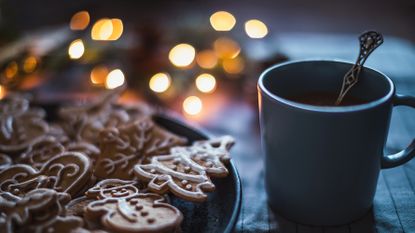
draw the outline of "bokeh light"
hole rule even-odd
[[[107,89],[113,89],[119,87],[123,85],[125,81],[125,78],[123,72],[119,69],[114,69],[108,74],[106,80],[105,85]]]
[[[73,15],[70,22],[70,29],[73,30],[84,30],[89,24],[90,20],[90,16],[88,12],[86,11],[80,11]]]
[[[111,36],[113,29],[112,21],[111,20],[107,18],[105,18],[98,20],[93,26],[91,32],[91,38],[94,40],[106,40]]]
[[[175,46],[170,50],[169,55],[169,59],[172,64],[178,67],[185,67],[190,65],[193,61],[195,57],[196,52],[193,46],[183,43],[184,44],[179,44]]]
[[[243,59],[237,57],[233,59],[225,59],[222,64],[225,71],[226,72],[230,74],[238,74],[242,72],[244,68],[244,63]]]
[[[149,82],[149,86],[152,91],[159,93],[165,92],[170,86],[171,84],[171,79],[168,73],[158,73],[154,75],[153,75],[150,80]]]
[[[202,110],[203,106],[202,102],[200,98],[196,96],[190,96],[186,98],[183,103],[183,108],[184,112],[190,115],[195,115],[199,114]]]
[[[18,71],[18,66],[16,62],[14,61],[12,62],[10,62],[6,67],[4,71],[4,75],[7,77],[5,78],[12,79],[17,75]]]
[[[112,41],[116,40],[120,38],[123,32],[123,24],[122,20],[114,18],[115,19],[111,19],[113,31],[112,32],[108,39],[108,40],[112,40]]]
[[[201,74],[196,78],[195,83],[198,90],[205,93],[210,93],[214,91],[216,87],[216,80],[214,76],[210,74],[206,73],[202,73],[204,74]]]
[[[0,99],[4,98],[6,95],[6,90],[4,86],[0,85]]]
[[[77,39],[72,42],[71,43],[68,49],[68,53],[70,58],[73,59],[77,59],[81,58],[84,53],[85,50],[83,42],[81,39]]]
[[[265,37],[268,33],[268,29],[266,25],[261,21],[256,19],[254,19],[247,21],[245,24],[245,30],[248,36],[252,38],[261,38]]]
[[[37,61],[36,57],[32,56],[29,56],[24,60],[23,65],[23,69],[26,73],[30,73],[34,71],[36,69],[37,65]]]
[[[121,19],[113,18],[114,19],[104,18],[99,20],[93,25],[91,32],[91,37],[94,41],[95,40],[114,41],[120,38],[123,32],[123,23]]]
[[[90,80],[92,84],[97,85],[103,85],[105,82],[109,72],[108,68],[102,65],[101,66],[97,66],[92,69],[90,75]]]
[[[196,61],[199,66],[205,69],[210,69],[214,68],[217,64],[218,63],[218,59],[214,51],[210,50],[205,50],[198,53],[197,53],[196,57]]]
[[[229,31],[234,27],[236,23],[236,19],[235,18],[231,13],[224,11],[218,11],[211,15],[210,20],[211,26],[217,31]]]
[[[239,54],[241,50],[239,44],[235,41],[229,38],[222,37],[215,40],[214,45],[214,50],[217,56],[224,59],[229,59],[234,58],[239,55]]]

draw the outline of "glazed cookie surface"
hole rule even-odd
[[[102,179],[107,178],[130,179],[134,179],[133,167],[138,163],[143,163],[150,159],[152,155],[162,154],[168,152],[170,148],[180,145],[184,145],[186,143],[186,139],[178,136],[158,126],[149,118],[142,118],[130,124],[125,125],[121,127],[111,127],[102,131],[100,135],[100,146],[101,153],[97,161],[95,168],[95,174],[97,177]]]
[[[43,165],[40,170],[24,164],[19,164],[13,165],[6,169],[0,172],[0,192],[8,192],[17,197],[23,197],[30,191],[40,188],[49,188],[60,192],[64,192],[73,196],[77,194],[89,180],[92,174],[92,166],[89,159],[84,155],[78,152],[65,152],[54,157]]]
[[[84,216],[90,221],[98,221],[105,230],[117,232],[174,232],[179,227],[183,217],[180,211],[173,206],[165,202],[165,200],[161,195],[150,193],[139,193],[138,189],[134,186],[135,182],[131,181],[125,181],[114,179],[100,181],[96,186],[90,189],[86,194],[86,197],[96,199],[87,205]]]
[[[167,193],[169,191],[181,198],[186,200],[198,202],[204,201],[208,198],[206,192],[213,192],[215,187],[209,176],[216,177],[223,177],[227,175],[228,171],[223,163],[229,162],[229,150],[234,142],[232,137],[226,136],[220,138],[204,141],[195,142],[192,146],[184,147],[173,147],[169,155],[154,156],[149,164],[137,164],[134,168],[135,173],[139,179],[148,183],[148,190],[161,194]]]

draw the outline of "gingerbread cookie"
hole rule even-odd
[[[112,109],[112,103],[114,103],[119,96],[121,90],[114,90],[114,91],[106,93],[100,98],[92,103],[76,106],[65,107],[60,110],[59,115],[62,120],[60,124],[62,128],[69,137],[71,139],[80,142],[88,142],[94,144],[98,143],[98,136],[100,131],[106,127],[116,126],[129,120],[128,114],[123,110],[116,110]]]
[[[18,158],[18,162],[28,164],[37,169],[39,169],[49,160],[55,156],[64,152],[65,150],[64,146],[53,137],[47,136],[38,142],[30,146],[29,147],[26,152],[25,152]]]
[[[95,199],[89,198],[85,196],[81,196],[70,201],[66,206],[66,214],[69,216],[74,216],[83,217],[84,215],[84,211],[87,205],[93,201],[95,201]]]
[[[104,130],[100,133],[100,144],[101,154],[98,159],[95,168],[95,175],[99,178],[109,178],[130,179],[134,179],[133,166],[138,163],[142,163],[155,155],[162,154],[168,152],[171,147],[186,144],[186,139],[173,134],[154,124],[150,118],[143,118],[132,123],[118,127],[111,127]]]
[[[71,142],[66,145],[65,144],[65,149],[68,151],[80,152],[88,156],[93,164],[95,162],[100,154],[100,149],[93,144],[86,142]]]
[[[170,204],[165,203],[164,198],[160,195],[149,193],[139,193],[133,182],[129,181],[122,181],[113,179],[99,182],[96,186],[87,192],[87,196],[97,200],[88,204],[85,211],[85,218],[91,221],[99,222],[105,230],[117,232],[173,232],[179,227],[183,217],[180,211]]]
[[[21,151],[40,140],[45,136],[49,129],[48,124],[44,121],[45,113],[42,109],[32,108],[29,107],[29,101],[23,97],[18,95],[10,95],[0,101],[0,151],[13,153]]]
[[[36,169],[24,164],[13,165],[6,169],[0,172],[0,192],[8,192],[18,197],[23,197],[32,190],[39,188],[48,188],[53,189],[59,192],[66,192],[73,196],[85,186],[92,174],[92,167],[89,159],[84,155],[78,152],[65,152],[54,157],[43,165],[40,170]]]
[[[192,146],[186,147],[175,147],[171,149],[171,154],[153,157],[150,164],[139,164],[134,167],[134,171],[139,179],[148,182],[148,189],[159,194],[163,194],[169,191],[173,193],[177,196],[186,200],[199,202],[207,199],[207,192],[213,191],[215,187],[211,181],[209,176],[218,177],[222,177],[227,175],[228,171],[223,163],[229,162],[229,150],[235,141],[230,136],[225,136],[220,138],[204,141],[195,142]]]
[[[81,218],[71,216],[67,217],[63,216],[65,212],[64,206],[70,199],[69,194],[56,192],[56,190],[40,188],[29,192],[22,199],[8,195],[8,193],[2,193],[0,196],[0,212],[3,213],[0,217],[0,227],[1,232],[11,233],[16,232],[54,232],[58,233],[63,232],[81,232],[83,222]]]
[[[55,156],[60,154],[66,151],[77,152],[82,153],[90,158],[91,162],[94,162],[97,158],[100,152],[99,148],[92,144],[85,142],[70,142],[65,145],[60,142],[60,140],[55,137],[51,136],[47,136],[38,142],[32,145],[23,153],[16,160],[17,163],[22,163],[30,165],[36,169],[40,169],[47,161],[51,159]]]

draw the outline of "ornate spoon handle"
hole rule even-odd
[[[375,31],[369,31],[365,32],[359,36],[360,48],[359,55],[355,63],[351,69],[344,75],[342,87],[338,97],[334,105],[339,105],[349,90],[358,82],[358,78],[362,67],[369,55],[378,47],[383,43],[383,36],[379,33]]]

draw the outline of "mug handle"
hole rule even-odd
[[[412,159],[415,155],[415,139],[414,139],[407,148],[397,153],[389,155],[383,156],[381,164],[381,169],[395,167],[403,164],[407,162]],[[394,97],[393,102],[394,102],[394,106],[407,106],[415,108],[415,97],[396,94]]]

